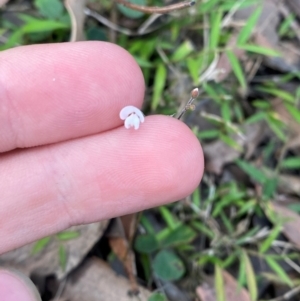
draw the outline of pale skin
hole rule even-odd
[[[188,127],[182,122],[170,117],[158,115],[148,116],[138,130],[124,128],[123,122],[119,117],[120,110],[127,105],[133,105],[141,109],[144,97],[144,80],[140,69],[133,59],[126,51],[115,45],[99,42],[83,42],[20,47],[0,53],[0,189],[1,193],[0,210],[0,254],[4,253],[41,238],[61,231],[73,225],[90,223],[142,210],[181,199],[190,194],[200,182],[203,171],[203,155],[199,142]],[[37,299],[29,285],[16,274],[0,269],[0,300],[13,300],[32,301]]]

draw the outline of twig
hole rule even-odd
[[[193,104],[192,104],[195,99],[199,96],[199,90],[200,89],[196,88],[192,90],[190,99],[189,100],[177,118],[179,121],[183,115],[184,115],[187,110],[192,109],[194,108]]]
[[[151,14],[154,13],[163,14],[168,13],[173,11],[182,9],[190,7],[194,5],[195,3],[195,1],[187,1],[174,4],[162,7],[157,7],[155,6],[151,7],[147,6],[143,6],[137,5],[125,0],[115,0],[116,2],[125,6],[132,9],[142,12]]]
[[[150,25],[146,24],[145,23],[149,21],[147,19],[136,32],[129,29],[120,26],[112,22],[101,15],[97,12],[86,7],[83,12],[88,16],[93,18],[105,26],[111,29],[124,34],[128,36],[140,36],[145,35],[154,31],[160,28],[162,26],[161,25],[151,28],[147,27]],[[149,17],[149,19],[153,20],[157,19],[157,18],[162,15],[153,15]]]

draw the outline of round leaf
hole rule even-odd
[[[165,295],[161,293],[154,293],[149,297],[148,301],[167,301],[167,299]]]
[[[157,250],[159,246],[157,241],[154,235],[149,234],[145,234],[145,235],[138,235],[135,241],[135,249],[140,252],[143,253],[149,254]]]
[[[163,250],[158,253],[154,259],[153,266],[154,271],[157,276],[163,280],[170,281],[177,280],[181,278],[184,274],[185,272],[185,268],[183,263],[179,257],[172,252],[165,250]]]

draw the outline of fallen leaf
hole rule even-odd
[[[131,248],[132,244],[132,240],[134,236],[136,229],[137,218],[137,214],[130,214],[114,219],[109,230],[107,231],[106,235],[109,239],[109,243],[111,248],[114,253],[122,263],[130,280],[131,286],[131,292],[138,292],[138,287],[136,278],[136,274],[135,255]]]
[[[84,11],[86,3],[86,0],[65,0],[65,6],[71,18],[71,33],[70,42],[81,41],[85,40],[84,31],[84,27],[85,15]]]
[[[89,251],[102,235],[107,226],[108,221],[100,221],[102,222],[91,224],[71,227],[68,231],[75,231],[79,232],[79,236],[73,239],[66,240],[62,241],[52,237],[43,250],[35,254],[31,254],[35,243],[33,243],[4,254],[0,256],[0,266],[4,266],[17,269],[21,271],[28,276],[33,273],[43,276],[51,274],[55,275],[58,279],[62,279],[65,276],[80,263]],[[65,271],[61,268],[58,254],[60,245],[63,245],[66,251],[67,258]]]
[[[224,165],[232,162],[239,158],[245,149],[247,158],[251,156],[259,143],[264,139],[266,130],[266,125],[262,122],[258,122],[251,124],[247,124],[242,128],[242,132],[243,132],[246,139],[245,140],[241,139],[238,135],[234,135],[233,138],[238,145],[244,150],[242,151],[238,151],[227,145],[227,144],[220,140],[210,143],[203,145],[203,149],[205,157],[206,163],[206,170],[213,173],[217,174],[221,173]]]
[[[282,218],[287,219],[287,220],[283,225],[283,234],[288,238],[290,242],[294,243],[299,250],[300,248],[300,237],[299,233],[300,225],[300,215],[295,212],[284,206],[280,205],[276,203],[271,203],[271,207],[276,214],[277,214]]]
[[[236,280],[227,272],[223,270],[222,274],[223,276],[224,285],[226,300],[229,301],[251,301],[249,294],[247,290],[243,288],[239,288],[239,286]],[[210,278],[208,282],[204,283],[196,289],[196,293],[199,298],[203,301],[216,301],[216,293],[215,289],[213,285],[213,278]]]
[[[109,300],[128,301],[138,300],[143,301],[147,301],[151,293],[143,287],[139,286],[139,295],[135,298],[128,295],[128,292],[131,288],[130,282],[125,278],[116,274],[104,261],[95,258],[91,258],[73,274],[68,279],[62,298],[73,301],[80,301],[84,300],[93,301],[105,301]]]

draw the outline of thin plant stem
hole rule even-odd
[[[116,2],[134,10],[142,12],[151,14],[153,13],[162,14],[169,13],[173,11],[182,9],[190,7],[194,5],[196,1],[186,1],[162,7],[152,6],[154,7],[146,6],[141,6],[130,2],[125,0],[115,0]]]

